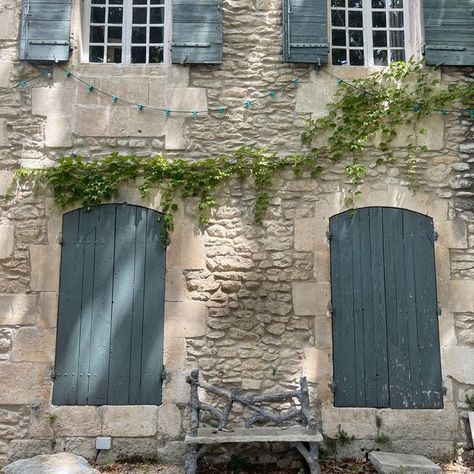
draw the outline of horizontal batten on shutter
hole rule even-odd
[[[172,46],[181,47],[211,47],[211,44],[209,43],[181,43],[175,42],[177,43],[172,43]]]
[[[457,46],[436,45],[426,45],[425,50],[447,51],[465,51],[466,49],[465,47]]]

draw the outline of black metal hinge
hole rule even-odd
[[[335,394],[336,390],[336,384],[333,380],[333,382],[329,384],[329,387],[332,393]]]
[[[439,233],[438,235],[437,231],[434,230],[433,233],[433,240],[436,241],[437,241],[439,237]]]
[[[164,381],[168,378],[168,374],[166,370],[164,365],[163,364],[161,375],[161,380]]]
[[[439,318],[442,314],[442,308],[439,306],[437,306],[437,315]]]
[[[329,230],[326,231],[326,236],[329,241],[332,239],[332,235],[333,235],[331,231]]]
[[[447,388],[448,387],[444,386],[442,388],[442,393],[445,397],[447,394]]]

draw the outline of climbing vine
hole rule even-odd
[[[111,199],[123,184],[140,180],[139,190],[144,198],[152,187],[162,191],[162,207],[167,231],[173,231],[173,214],[177,209],[176,197],[195,197],[199,199],[199,219],[201,224],[206,224],[215,201],[216,190],[222,183],[231,179],[243,180],[253,178],[255,190],[254,218],[260,224],[271,201],[270,186],[274,175],[283,169],[293,169],[297,177],[308,170],[312,177],[316,177],[334,162],[347,162],[345,169],[352,188],[345,204],[353,205],[366,174],[366,157],[374,156],[375,165],[394,164],[396,160],[391,144],[397,136],[399,126],[407,124],[419,124],[421,119],[435,113],[446,115],[448,106],[474,108],[474,83],[452,83],[442,87],[436,75],[420,63],[411,60],[407,62],[397,62],[366,78],[350,82],[340,81],[334,100],[327,107],[329,113],[324,117],[308,121],[302,133],[303,153],[285,156],[263,149],[243,147],[229,155],[208,158],[197,161],[170,159],[160,156],[149,158],[113,154],[99,161],[91,161],[78,157],[65,157],[60,159],[57,166],[39,170],[19,169],[16,176],[18,182],[32,181],[37,185],[45,185],[51,189],[57,206],[63,207],[79,203],[90,208]],[[428,150],[417,142],[425,130],[421,128],[407,138],[404,167],[408,181],[414,185],[416,181],[416,158]],[[377,153],[363,153],[375,149]]]

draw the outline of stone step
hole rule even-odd
[[[377,471],[378,473],[385,474],[427,474],[442,473],[441,468],[424,456],[385,452],[378,451],[374,451],[369,454],[369,460]]]

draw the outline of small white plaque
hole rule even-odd
[[[96,440],[96,449],[99,450],[107,450],[111,449],[111,437],[97,437]]]

